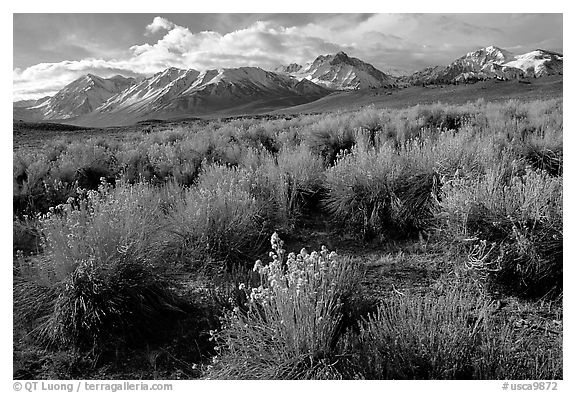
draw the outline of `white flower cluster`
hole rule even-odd
[[[284,243],[275,231],[271,238],[271,245],[273,250],[268,255],[273,259],[268,265],[264,265],[261,260],[257,260],[254,265],[253,270],[261,275],[263,285],[251,289],[250,301],[263,301],[277,295],[280,291],[293,293],[298,297],[305,285],[307,294],[317,290],[320,285],[326,285],[329,280],[328,274],[330,270],[335,268],[337,264],[337,254],[323,246],[320,252],[314,251],[310,253],[304,248],[297,254],[290,252],[285,259],[286,252],[283,248]],[[269,285],[264,285],[265,280]]]

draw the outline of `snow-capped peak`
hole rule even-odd
[[[128,88],[136,81],[132,78],[126,78],[119,75],[106,79],[90,73],[77,79],[66,86],[52,97],[39,103],[34,108],[41,112],[44,119],[64,119],[73,118],[91,112],[111,97]]]
[[[393,77],[389,76],[378,70],[371,65],[356,58],[350,57],[345,53],[341,51],[333,55],[322,55],[317,57],[313,62],[308,64],[297,71],[290,74],[301,80],[306,79],[314,83],[319,84],[331,89],[341,90],[360,89],[395,86],[396,82]]]
[[[487,47],[476,50],[468,53],[460,59],[467,61],[472,61],[476,63],[480,68],[489,63],[502,64],[506,62],[515,59],[512,53],[508,51],[492,45]]]

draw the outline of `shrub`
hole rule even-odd
[[[323,158],[326,165],[333,165],[337,158],[338,154],[342,151],[350,150],[355,144],[355,132],[346,122],[342,115],[333,117],[326,117],[313,124],[311,129],[305,137],[305,142],[314,153],[318,154]]]
[[[40,251],[40,236],[38,232],[37,223],[33,220],[26,217],[20,220],[18,217],[14,217],[13,222],[13,256],[22,251],[23,255],[38,254]]]
[[[394,295],[383,302],[376,313],[362,322],[357,350],[359,364],[365,378],[370,379],[523,379],[530,375],[538,375],[544,379],[555,379],[561,373],[562,353],[538,348],[547,340],[541,340],[524,331],[514,331],[508,323],[500,319],[496,313],[496,306],[466,283],[457,283],[438,293]]]
[[[505,168],[491,170],[479,180],[457,180],[451,183],[447,190],[443,206],[447,214],[446,224],[451,235],[466,241],[469,245],[469,267],[481,272],[507,289],[523,295],[540,295],[548,293],[559,294],[562,290],[562,178],[552,177],[543,171],[536,171],[527,166],[524,174],[508,173]]]
[[[177,202],[171,216],[174,223],[174,229],[180,238],[178,242],[184,247],[185,251],[202,258],[210,256],[229,261],[242,261],[251,256],[253,252],[257,252],[262,241],[262,233],[265,223],[262,214],[263,209],[250,191],[252,183],[250,173],[246,170],[220,165],[209,165],[203,169],[198,180],[198,185],[185,191],[183,198]]]
[[[481,319],[488,309],[488,301],[469,294],[462,290],[457,290],[442,295],[428,294],[423,296],[415,295],[394,296],[386,299],[379,308],[376,314],[370,317],[362,324],[360,337],[361,347],[359,351],[365,375],[367,379],[461,379],[473,377],[473,357],[477,355],[483,321]]]
[[[549,132],[542,136],[532,135],[517,147],[518,155],[522,158],[535,169],[544,170],[552,176],[557,176],[562,175],[563,161],[562,133]]]
[[[103,182],[97,191],[82,191],[77,199],[72,198],[65,204],[56,207],[41,220],[44,252],[55,264],[51,270],[57,280],[74,270],[77,262],[84,261],[93,257],[102,262],[116,258],[126,254],[152,257],[161,227],[161,214],[158,204],[158,199],[150,186],[141,184],[133,186],[125,185],[112,189],[108,183]]]
[[[366,240],[382,235],[405,236],[427,228],[436,208],[440,187],[439,176],[431,169],[420,169],[418,164],[386,143],[377,149],[366,146],[361,140],[350,154],[340,156],[335,165],[326,172],[326,184],[327,194],[325,205],[333,220],[355,231],[359,231]]]
[[[424,107],[417,107],[417,116],[419,121],[415,123],[419,125],[423,128],[443,130],[458,130],[464,126],[472,116],[459,108],[440,104],[436,104],[436,105]]]
[[[70,183],[77,182],[80,187],[87,189],[95,189],[99,186],[101,177],[106,178],[108,182],[113,183],[118,172],[117,162],[113,153],[106,148],[98,145],[93,140],[86,144],[74,143],[70,144],[65,152],[54,162],[54,166],[51,172],[52,177],[64,183]]]
[[[455,176],[476,178],[485,173],[487,169],[495,166],[501,162],[506,145],[500,146],[492,135],[477,135],[474,129],[465,127],[458,132],[450,131],[435,132],[431,131],[423,132],[421,138],[417,138],[403,144],[400,149],[402,154],[416,167],[432,169],[444,178],[450,179]]]
[[[35,335],[43,344],[84,348],[98,347],[111,338],[122,340],[134,339],[154,331],[154,327],[168,314],[177,310],[177,304],[160,272],[157,257],[163,245],[160,215],[156,199],[150,187],[145,185],[131,186],[122,185],[113,190],[104,182],[97,191],[83,191],[78,199],[70,199],[66,204],[58,206],[40,220],[40,229],[43,240],[43,254],[25,271],[21,271],[22,282],[14,286],[15,304],[25,305],[37,300],[40,304],[30,312],[30,307],[21,307],[24,319],[38,311],[42,315],[36,320]],[[37,293],[44,294],[39,298],[31,300]]]
[[[39,210],[46,211],[53,201],[50,197],[55,193],[50,191],[49,173],[52,164],[46,160],[45,156],[38,154],[33,154],[25,155],[15,154],[14,160],[13,177],[13,202],[14,212],[19,215],[26,214],[33,215]],[[64,201],[56,201],[56,203],[60,203]]]
[[[343,327],[343,304],[357,289],[360,267],[352,260],[341,258],[323,247],[322,251],[309,253],[303,249],[297,256],[293,253],[286,255],[282,242],[275,233],[271,240],[273,250],[270,254],[274,260],[264,267],[259,259],[253,269],[260,274],[261,283],[260,287],[249,289],[240,283],[240,289],[244,294],[245,302],[224,317],[222,329],[213,336],[220,349],[220,355],[209,374],[209,378],[258,379],[301,379],[352,378],[355,372],[345,355],[339,352],[339,341],[345,331]]]
[[[151,181],[155,175],[153,166],[147,154],[145,146],[139,145],[140,146],[130,149],[128,148],[123,151],[118,153],[118,157],[121,173],[122,180],[128,183],[133,184],[142,181]]]
[[[260,176],[266,177],[266,193],[273,198],[274,208],[274,214],[277,224],[290,228],[296,223],[305,208],[313,207],[315,202],[319,200],[319,195],[321,191],[324,172],[323,161],[305,146],[301,145],[295,148],[282,150],[276,158],[268,157],[262,169]]]
[[[255,148],[262,149],[266,150],[267,152],[275,154],[281,149],[276,140],[276,136],[270,129],[258,124],[255,125],[251,126],[241,134],[241,138],[247,142],[248,146]]]
[[[127,343],[135,344],[144,337],[151,337],[163,328],[173,314],[182,312],[178,306],[180,302],[169,289],[169,282],[159,275],[154,273],[153,267],[146,262],[130,256],[125,259],[114,260],[105,267],[94,259],[80,262],[72,272],[61,282],[55,285],[54,289],[56,296],[50,300],[50,313],[44,317],[34,333],[43,344],[86,349],[98,348],[102,349],[105,344],[119,345]]]

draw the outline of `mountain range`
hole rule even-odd
[[[339,91],[375,89],[391,89],[413,85],[469,83],[489,79],[507,80],[525,78],[536,78],[548,75],[563,74],[563,55],[540,49],[518,56],[492,45],[469,53],[446,66],[430,67],[408,76],[392,76],[381,71],[369,64],[342,52],[332,55],[320,55],[312,62],[302,65],[294,63],[269,71],[256,67],[224,68],[201,71],[170,68],[144,79],[126,78],[119,75],[105,79],[89,73],[67,85],[53,96],[40,99],[14,102],[13,109],[14,120],[37,121],[58,121],[81,125],[98,126],[125,125],[148,119],[174,119],[200,115],[237,114],[269,111],[308,103]]]

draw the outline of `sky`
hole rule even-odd
[[[368,63],[385,72],[398,71],[408,73],[433,65],[445,65],[470,51],[492,45],[520,54],[539,48],[563,53],[563,14],[301,14],[13,14],[13,100],[30,99],[52,95],[67,84],[87,73],[108,77],[119,74],[126,76],[148,76],[170,67],[193,68],[199,71],[215,68],[254,66],[271,69],[281,64],[297,63],[302,64],[313,60],[319,55],[343,51]]]

